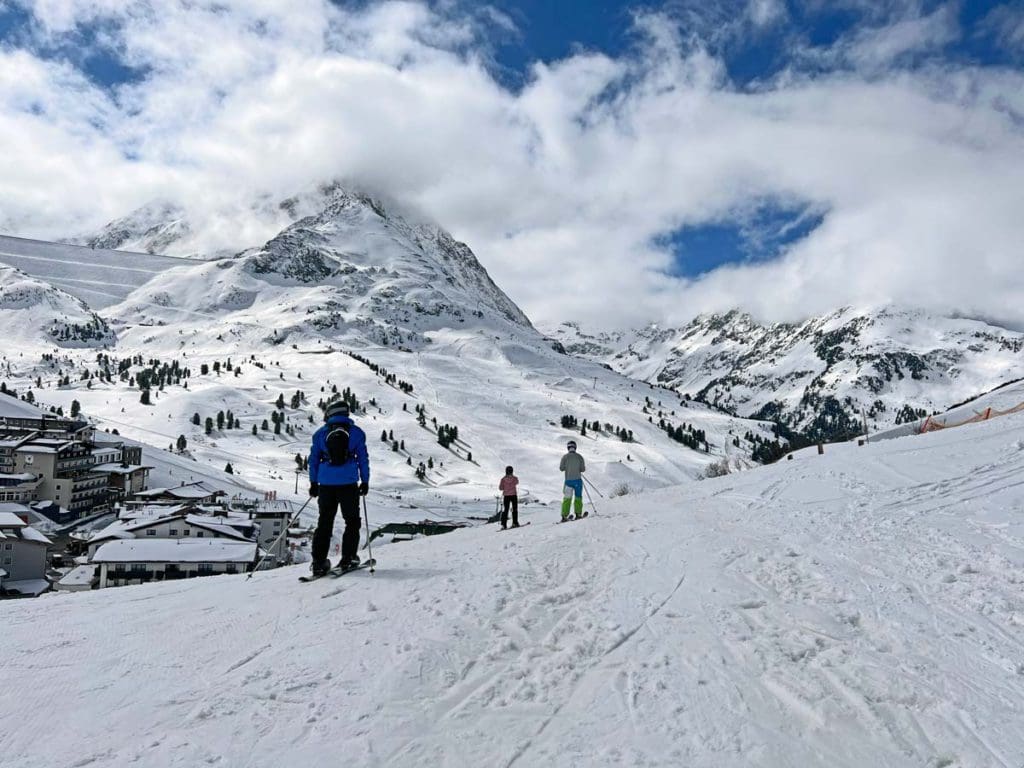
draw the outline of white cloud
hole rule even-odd
[[[958,5],[950,2],[925,16],[915,14],[903,19],[878,28],[864,30],[855,36],[853,40],[841,46],[846,56],[852,63],[862,69],[877,70],[888,66],[903,55],[935,50],[959,38]]]
[[[894,300],[1009,318],[1024,324],[1020,252],[1024,139],[1014,115],[1024,112],[1024,78],[1017,72],[935,66],[912,73],[886,73],[881,63],[945,39],[948,17],[925,17],[924,28],[875,30],[874,44],[861,35],[847,46],[872,67],[809,77],[794,71],[747,94],[729,88],[722,64],[663,15],[642,15],[636,24],[644,43],[620,59],[587,52],[535,67],[521,91],[508,91],[489,74],[481,41],[487,14],[460,17],[416,3],[379,3],[357,12],[316,0],[162,4],[158,14],[142,3],[48,0],[34,4],[41,36],[63,34],[81,20],[101,17],[127,63],[148,69],[146,79],[108,94],[68,67],[13,49],[0,50],[0,133],[10,151],[0,157],[0,223],[27,235],[60,236],[94,227],[156,197],[180,200],[207,230],[209,248],[230,247],[237,231],[262,232],[237,206],[260,192],[284,196],[319,180],[344,178],[424,210],[469,244],[498,281],[535,319],[620,324],[742,305],[768,318],[791,318],[843,304]],[[721,270],[695,282],[666,277],[673,257],[653,244],[655,236],[676,228],[743,215],[764,200],[779,200],[828,211],[821,227],[776,262]],[[209,212],[225,210],[231,218],[209,221]]]
[[[782,0],[750,0],[747,11],[749,18],[756,28],[768,27],[781,21],[788,16],[785,4]]]

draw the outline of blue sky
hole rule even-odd
[[[0,62],[14,75],[0,79],[0,129],[12,138],[6,187],[0,182],[0,230],[58,237],[93,228],[154,199],[174,199],[211,218],[202,247],[235,247],[240,243],[215,241],[261,226],[225,226],[208,211],[231,208],[240,194],[287,194],[332,175],[393,195],[433,217],[472,245],[503,286],[535,316],[544,316],[547,280],[559,280],[569,262],[586,285],[626,262],[633,317],[653,306],[711,308],[758,302],[764,282],[808,280],[802,290],[787,286],[791,313],[816,301],[824,306],[879,295],[878,287],[861,281],[866,259],[888,273],[885,299],[950,302],[965,311],[980,291],[963,279],[979,262],[996,272],[1020,239],[1017,173],[1024,123],[1024,0],[672,0],[632,3],[592,0],[440,0],[431,3],[297,0],[100,3],[0,0]],[[51,163],[61,171],[40,177],[39,167]],[[967,299],[950,299],[954,284]]]

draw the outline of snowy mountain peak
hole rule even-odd
[[[78,238],[71,241],[99,249],[113,249],[164,255],[173,249],[174,244],[192,235],[192,228],[186,217],[186,212],[180,205],[166,200],[157,200],[143,206],[126,216],[110,222],[97,234],[83,238]]]
[[[303,308],[313,313],[312,323],[321,328],[362,317],[397,331],[407,341],[416,341],[420,333],[454,323],[463,325],[470,316],[482,320],[487,314],[527,329],[533,329],[524,313],[497,287],[468,247],[434,224],[414,223],[387,209],[376,199],[335,187],[322,210],[292,224],[258,250],[241,256],[245,272],[265,282],[282,286],[300,284],[319,286],[329,297],[328,301]]]

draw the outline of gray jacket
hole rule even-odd
[[[565,473],[565,480],[576,480],[581,479],[582,475],[586,470],[585,462],[583,458],[579,453],[573,452],[568,452],[561,458],[559,469]]]

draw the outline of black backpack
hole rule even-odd
[[[348,429],[343,425],[332,425],[326,437],[326,443],[328,458],[328,463],[332,465],[342,465],[350,461],[353,457],[349,449],[349,443],[350,437]]]

